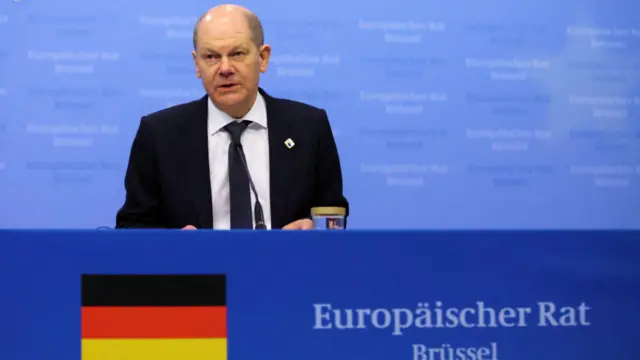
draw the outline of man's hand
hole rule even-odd
[[[311,220],[309,219],[300,219],[289,224],[284,227],[283,226],[283,230],[309,230],[313,229],[313,224]]]
[[[197,228],[192,225],[188,225],[184,227],[183,226],[182,230],[197,230]]]

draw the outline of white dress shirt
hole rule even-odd
[[[208,144],[213,214],[213,229],[230,229],[230,198],[228,168],[228,150],[230,142],[230,135],[222,128],[227,124],[236,120],[220,110],[208,99]],[[264,212],[264,218],[267,229],[271,229],[270,187],[269,180],[269,150],[266,106],[261,94],[258,94],[255,104],[243,119],[236,121],[248,120],[252,122],[244,132],[241,138],[241,142],[245,153],[247,164]],[[252,191],[248,188],[251,193],[252,216],[255,203],[255,197]]]

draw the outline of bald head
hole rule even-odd
[[[220,5],[210,9],[198,19],[194,27],[193,36],[193,45],[196,50],[199,29],[203,22],[217,22],[221,23],[228,22],[232,22],[236,23],[240,22],[244,22],[251,35],[252,42],[258,47],[262,46],[264,43],[264,37],[262,25],[258,17],[253,13],[247,9],[238,5],[226,4],[224,5]]]

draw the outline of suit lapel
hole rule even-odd
[[[293,151],[286,147],[285,141],[292,136],[290,127],[291,125],[290,119],[285,109],[281,108],[279,101],[260,89],[260,92],[264,98],[267,110],[267,119],[269,143],[270,181],[270,194],[272,221],[272,227],[276,228],[284,226],[289,203],[290,185],[293,160]]]
[[[195,213],[198,214],[198,227],[208,229],[213,228],[212,208],[208,143],[207,112],[207,97],[205,96],[198,101],[195,110],[191,115],[184,119],[184,125],[182,129],[184,136],[184,146],[185,152],[182,157],[185,172],[184,176],[188,180],[187,185],[184,190],[192,198],[195,209]]]

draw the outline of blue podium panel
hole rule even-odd
[[[53,231],[0,231],[0,359],[23,360],[64,359],[89,359],[82,340],[90,332],[115,332],[118,324],[86,330],[85,307],[103,300],[113,305],[126,298],[171,305],[200,293],[212,295],[206,301],[226,307],[216,321],[224,326],[217,350],[203,350],[208,359],[340,360],[344,359],[393,360],[497,360],[636,359],[637,325],[640,321],[640,232],[300,232],[124,231],[87,232]],[[162,295],[149,287],[131,285],[142,278],[211,276],[195,285],[198,289]],[[140,319],[122,332],[154,324],[155,330],[195,332],[212,324],[186,325],[190,316]],[[105,285],[97,291],[87,279],[128,279],[129,285]],[[151,346],[136,359],[150,359],[159,348]],[[185,360],[204,358],[200,355],[176,357]]]

